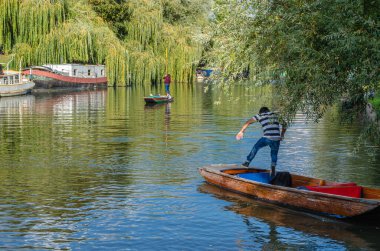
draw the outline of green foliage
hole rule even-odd
[[[373,107],[376,110],[377,114],[377,115],[380,119],[380,93],[377,93],[373,99],[369,100],[369,103],[371,103]]]
[[[123,39],[127,34],[128,29],[127,28],[128,22],[130,21],[131,11],[127,3],[125,2],[118,3],[117,1],[113,0],[89,0],[89,4],[90,3],[97,14],[110,24],[111,28],[115,33],[119,39]]]
[[[128,7],[132,10],[130,22],[128,24],[128,34],[125,39],[127,46],[131,52],[130,64],[131,70],[131,82],[144,83],[157,82],[161,81],[164,72],[169,72],[177,82],[191,82],[194,74],[194,69],[202,54],[202,42],[194,38],[202,33],[200,27],[204,24],[203,13],[184,10],[194,7],[186,1],[145,1],[131,0]],[[170,20],[165,16],[169,3],[182,9],[185,17],[177,20]],[[205,5],[208,1],[204,0],[195,2]],[[166,58],[166,52],[168,52],[168,56]]]
[[[333,2],[326,0],[311,1],[287,0],[267,1],[237,0],[233,1],[217,0],[215,9],[216,17],[214,41],[215,45],[210,57],[223,68],[227,76],[237,76],[248,69],[252,80],[259,84],[270,83],[275,84],[278,102],[277,107],[287,115],[288,120],[292,119],[296,112],[300,110],[305,112],[311,117],[317,120],[322,116],[327,107],[344,98],[349,98],[359,104],[363,102],[364,87],[372,87],[380,81],[379,67],[380,57],[380,24],[379,13],[366,12],[365,4],[369,1],[342,0]],[[371,4],[378,6],[372,0]]]
[[[16,56],[13,62],[14,67],[18,67],[20,60],[24,66],[29,65],[39,65],[47,63],[72,63],[76,62],[83,63],[106,64],[109,82],[112,86],[116,83],[125,83],[126,79],[125,66],[128,59],[128,55],[122,43],[118,40],[114,34],[107,26],[92,10],[83,0],[78,1],[66,0],[49,1],[45,0],[41,1],[31,0],[22,1],[10,0],[12,1],[1,2],[5,8],[12,9],[12,14],[1,16],[0,14],[0,18],[9,22],[3,22],[0,30],[4,31],[1,38],[0,42],[4,47],[6,52],[13,52]]]
[[[0,2],[0,9],[6,11],[0,13],[0,49],[6,53],[13,53],[17,56],[14,65],[21,60],[24,66],[51,63],[79,63],[106,64],[109,85],[148,84],[160,82],[165,71],[170,71],[176,81],[187,82],[192,80],[194,68],[201,56],[202,50],[201,43],[194,37],[202,31],[193,28],[204,24],[203,12],[187,10],[193,5],[186,1],[178,5],[183,7],[185,14],[180,20],[168,22],[163,16],[165,1],[139,0],[122,1],[108,0],[4,0]],[[206,3],[208,0],[200,0],[196,3]],[[167,59],[165,51],[170,51]]]
[[[207,0],[163,0],[163,14],[164,20],[172,24],[177,24],[179,23],[187,25],[200,24],[198,23],[208,24],[209,20],[209,16],[210,14],[209,10],[211,7],[211,1]]]

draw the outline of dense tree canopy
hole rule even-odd
[[[227,76],[241,76],[242,72],[249,70],[249,77],[258,84],[267,83],[275,84],[278,103],[277,108],[282,110],[290,120],[297,110],[303,110],[316,119],[320,118],[327,107],[344,98],[348,98],[358,103],[363,99],[363,93],[370,88],[376,87],[380,80],[379,66],[380,58],[380,20],[379,1],[366,0],[362,1],[347,0],[335,1],[322,0],[312,1],[286,0],[267,1],[237,0],[233,1],[221,0],[215,0],[215,33],[213,38],[215,45],[211,54],[214,64],[221,66]]]
[[[128,30],[127,25],[130,20],[131,16],[131,11],[128,6],[127,2],[122,1],[110,0],[89,0],[89,2],[92,6],[94,10],[104,21],[108,22],[111,28],[119,39],[123,39],[127,34]]]
[[[6,53],[16,54],[15,66],[21,60],[24,66],[51,63],[81,63],[106,64],[109,85],[148,84],[158,82],[166,70],[171,72],[176,81],[192,81],[194,69],[201,56],[202,50],[201,41],[195,39],[202,30],[198,28],[203,26],[208,17],[207,13],[199,10],[209,10],[209,1],[203,0],[192,1],[146,0],[142,1],[136,0],[124,1],[119,0],[0,0],[0,9],[5,11],[0,12],[0,48]],[[198,9],[194,8],[194,3],[200,4]],[[166,51],[170,53],[166,59]]]

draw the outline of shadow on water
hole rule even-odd
[[[270,241],[264,248],[270,250],[288,247],[290,245],[281,243],[283,228],[289,229],[293,231],[298,231],[304,234],[325,238],[329,238],[339,242],[344,242],[347,246],[355,249],[376,250],[378,236],[374,234],[375,227],[355,225],[350,223],[338,220],[285,208],[279,206],[249,198],[239,194],[235,193],[229,191],[207,183],[202,183],[197,189],[202,193],[209,194],[218,199],[232,203],[225,207],[226,210],[231,211],[239,215],[246,226],[248,231],[254,235],[257,230],[256,221],[267,224],[267,229]]]

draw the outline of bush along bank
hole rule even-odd
[[[375,112],[377,116],[377,118],[380,118],[380,91],[378,91],[374,97],[369,99],[369,104],[372,108],[373,112]]]

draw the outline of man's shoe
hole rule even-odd
[[[242,162],[242,166],[249,167],[250,162],[246,161],[243,163]]]

